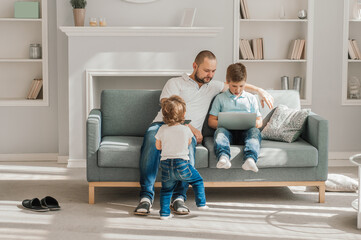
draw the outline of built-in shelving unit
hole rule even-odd
[[[356,99],[351,96],[349,90],[349,86],[350,80],[354,77],[358,78],[361,82],[361,60],[353,60],[349,59],[348,54],[348,39],[355,39],[357,42],[360,49],[361,45],[361,20],[356,18],[354,11],[355,11],[357,0],[344,0],[344,19],[343,50],[343,63],[342,86],[342,105],[361,105],[361,99]]]
[[[0,79],[0,106],[48,106],[48,57],[47,22],[47,0],[38,0],[40,8],[39,11],[40,17],[36,19],[32,19],[14,18],[14,3],[18,0],[5,0],[0,2],[0,30],[1,34],[0,43],[0,73],[2,77]],[[43,79],[42,99],[33,100],[26,99],[33,80],[39,78]],[[29,46],[33,43],[37,43],[41,44],[42,52],[42,59],[29,59]]]
[[[234,25],[234,62],[241,62],[246,65],[248,73],[248,82],[266,89],[281,89],[281,76],[288,76],[290,81],[290,87],[292,90],[293,77],[298,76],[302,78],[302,82],[300,94],[302,105],[311,105],[312,101],[312,80],[313,36],[313,22],[314,0],[246,0],[248,7],[249,19],[241,19],[241,13],[240,0],[235,0]],[[239,43],[239,39],[253,39],[255,38],[263,38],[263,49],[264,59],[260,60],[245,60],[240,58]],[[291,42],[296,39],[305,39],[305,43],[304,58],[297,60],[291,60],[287,58]],[[307,10],[307,19],[298,19],[298,12],[301,10]]]

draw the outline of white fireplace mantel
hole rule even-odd
[[[85,37],[90,36],[111,36],[134,37],[142,37],[147,36],[160,37],[164,36],[169,37],[175,36],[182,37],[216,37],[223,29],[223,27],[79,27],[61,26],[60,29],[62,31],[68,36],[81,36]]]

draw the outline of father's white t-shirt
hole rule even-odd
[[[173,95],[177,95],[183,98],[186,103],[186,114],[185,118],[188,120],[191,120],[191,125],[200,131],[201,131],[210,104],[214,96],[221,92],[224,87],[224,83],[219,81],[212,80],[208,83],[204,84],[199,88],[199,85],[185,73],[180,77],[172,78],[168,80],[163,89],[161,94],[160,99],[167,98]],[[163,116],[160,110],[153,122],[159,122],[163,121]]]

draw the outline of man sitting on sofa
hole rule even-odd
[[[218,93],[228,90],[228,83],[217,81],[211,81],[215,73],[217,63],[215,55],[207,49],[198,53],[193,64],[193,71],[191,75],[184,74],[180,77],[173,78],[168,80],[163,89],[160,97],[160,101],[173,95],[178,95],[184,99],[187,107],[186,119],[191,120],[189,127],[194,135],[192,139],[192,143],[189,146],[189,156],[191,164],[194,166],[194,162],[196,147],[197,143],[201,143],[203,139],[201,131],[210,104],[212,100]],[[141,187],[140,198],[140,202],[134,212],[138,215],[148,215],[154,199],[154,185],[159,168],[160,158],[160,151],[156,149],[155,142],[155,136],[159,128],[164,124],[162,121],[162,113],[161,110],[155,118],[145,134],[141,150],[140,163],[140,183]],[[185,206],[186,194],[188,187],[188,183],[179,182],[173,193],[173,199],[171,208],[177,214],[189,214],[189,209]],[[262,89],[246,83],[245,90],[256,93],[260,96],[262,107],[264,107],[264,101],[271,110],[273,107],[273,100],[272,96]]]

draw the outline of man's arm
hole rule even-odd
[[[250,84],[246,83],[245,88],[246,91],[254,94],[258,94],[259,96],[262,107],[263,109],[264,107],[264,102],[266,102],[267,106],[271,109],[273,109],[274,98],[267,92],[263,89]],[[225,82],[224,87],[222,91],[223,92],[227,90],[228,90],[229,86],[228,83]]]
[[[214,128],[212,129],[217,129],[218,123],[218,117],[210,114],[208,119],[208,123],[209,127]]]

